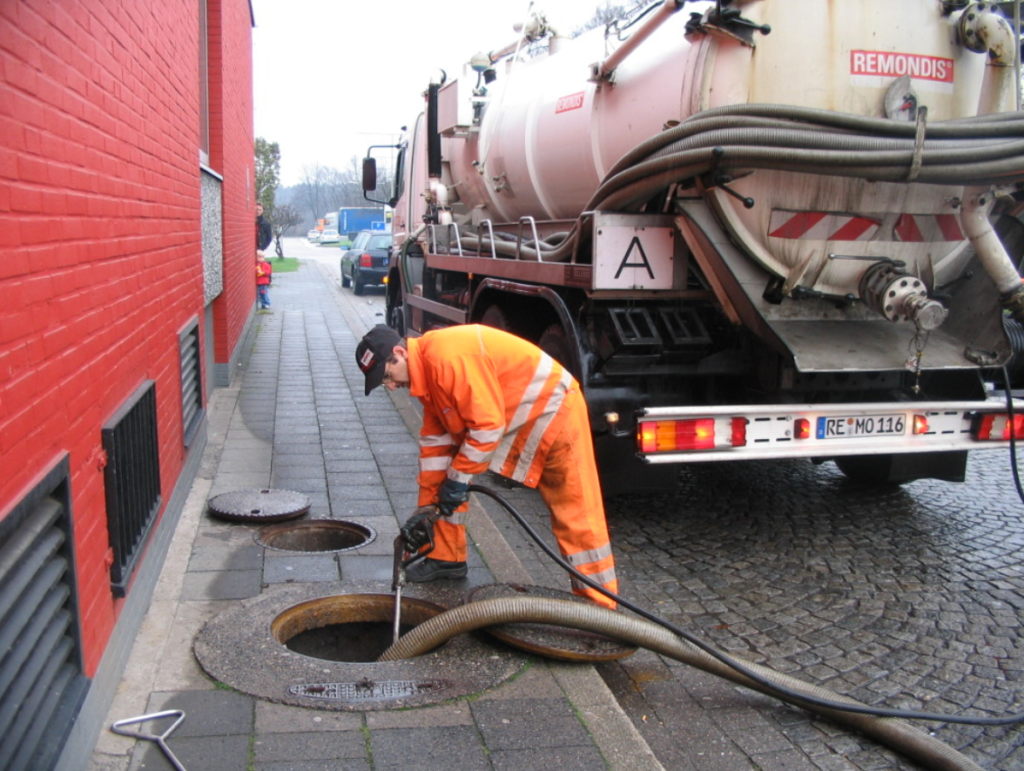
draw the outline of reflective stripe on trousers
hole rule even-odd
[[[618,587],[594,456],[585,401],[580,393],[575,390],[566,396],[568,414],[564,426],[548,453],[538,489],[551,512],[551,525],[562,553],[578,570],[609,590],[617,593]],[[435,526],[435,550],[430,556],[434,559],[453,561],[466,561],[466,539],[463,525],[440,519]],[[596,591],[573,581],[573,591],[606,607],[615,608],[616,604]]]

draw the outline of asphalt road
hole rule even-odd
[[[732,653],[869,704],[945,713],[995,717],[1024,711],[1024,509],[1013,483],[1007,451],[991,451],[972,455],[966,484],[921,481],[899,487],[862,488],[851,483],[831,464],[788,461],[700,464],[680,469],[677,489],[669,494],[609,498],[607,512],[623,595]],[[921,768],[898,755],[834,725],[643,650],[631,658],[598,666],[603,676],[667,770],[836,771]],[[986,769],[1013,771],[1024,769],[1024,728],[918,723]],[[511,523],[503,523],[503,533],[541,582],[560,587],[565,581]],[[383,291],[376,287],[360,298],[339,287],[341,296],[367,327],[384,321]],[[337,273],[340,250],[287,238],[286,255],[316,259]],[[525,490],[503,491],[544,531],[548,513]]]
[[[351,289],[342,289],[340,283],[340,262],[342,251],[336,244],[321,245],[308,242],[306,238],[283,238],[282,243],[285,256],[314,261],[321,264],[330,278],[337,287],[348,308],[357,316],[360,322],[366,330],[377,324],[385,323],[385,303],[383,286],[369,286],[365,288],[365,295],[357,297],[353,294]]]

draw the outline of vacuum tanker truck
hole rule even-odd
[[[666,0],[570,40],[536,10],[509,45],[474,55],[455,78],[439,72],[425,91],[424,109],[396,147],[395,190],[376,191],[375,147],[363,164],[366,196],[394,206],[394,248],[386,291],[387,323],[406,336],[464,322],[489,324],[533,341],[573,371],[586,393],[605,489],[655,485],[680,463],[789,458],[832,460],[851,478],[874,482],[935,478],[963,481],[969,450],[1004,447],[1024,426],[1001,379],[1021,346],[1024,296],[1018,264],[1024,244],[1014,212],[1024,177],[1024,116],[1019,111],[1019,11],[1013,5],[943,0],[832,2],[824,0]]]

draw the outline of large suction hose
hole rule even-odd
[[[548,623],[599,632],[659,652],[754,689],[837,720],[927,763],[930,769],[979,769],[976,765],[952,749],[905,724],[905,719],[981,725],[1009,725],[1024,722],[1024,713],[995,718],[945,714],[870,706],[731,656],[672,623],[610,591],[565,561],[506,499],[486,486],[471,484],[468,491],[492,498],[520,525],[531,539],[555,562],[578,581],[618,602],[619,607],[634,612],[639,619],[584,604],[563,602],[556,604],[536,598],[505,598],[467,605],[440,615],[398,640],[379,660],[393,660],[425,653],[461,632],[495,624],[518,622]],[[1017,476],[1015,448],[1011,442],[1011,455],[1018,492],[1024,501],[1024,491]],[[1009,391],[1006,369],[1002,371]],[[1007,404],[1012,418],[1012,400]]]
[[[636,211],[672,185],[705,176],[712,172],[734,176],[756,169],[865,179],[878,182],[907,183],[911,168],[916,168],[913,184],[990,187],[1024,182],[1024,115],[1016,113],[997,114],[928,123],[924,141],[918,146],[916,124],[782,104],[748,104],[714,108],[700,113],[636,146],[613,166],[583,211]],[[577,227],[555,248],[528,255],[546,262],[562,262],[571,259],[579,233]]]
[[[651,622],[587,603],[532,597],[510,597],[470,603],[440,614],[417,626],[384,652],[378,661],[391,661],[410,658],[427,653],[457,635],[496,624],[517,623],[553,624],[603,634],[653,651],[777,698],[781,698],[778,692],[747,677],[684,640]],[[981,767],[948,745],[901,720],[823,708],[796,698],[785,698],[799,707],[811,710],[858,731],[936,771],[982,771]],[[817,699],[827,699],[858,705],[856,701],[750,662],[747,666],[765,679]]]

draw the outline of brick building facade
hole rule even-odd
[[[125,3],[118,0],[8,0],[0,7],[0,224],[0,468],[0,642],[0,714],[0,756],[16,759],[11,768],[82,768],[113,695],[206,442],[205,403],[214,386],[227,385],[253,318],[254,185],[252,77],[252,10],[249,0],[164,0],[159,3]]]

